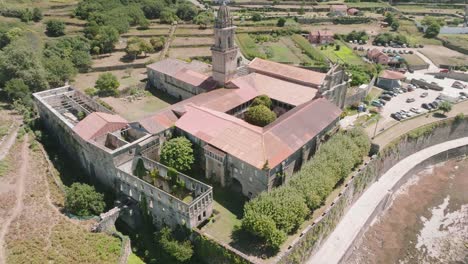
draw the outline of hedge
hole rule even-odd
[[[277,250],[286,239],[286,235],[292,232],[303,223],[308,214],[321,206],[336,186],[346,178],[358,164],[362,162],[364,156],[368,155],[371,144],[367,134],[361,129],[355,129],[345,132],[341,132],[332,137],[329,141],[323,144],[312,160],[305,163],[300,171],[296,173],[288,184],[275,189],[267,193],[263,193],[245,205],[242,226],[244,230],[260,238],[270,248]]]

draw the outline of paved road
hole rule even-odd
[[[328,238],[316,254],[306,262],[310,264],[328,264],[339,263],[341,259],[347,251],[361,230],[369,219],[380,202],[385,199],[389,190],[408,172],[417,164],[438,153],[461,146],[468,145],[468,137],[445,142],[422,150],[402,160],[385,173],[378,181],[371,185],[367,191],[360,197],[348,211]]]

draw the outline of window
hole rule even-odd
[[[201,215],[198,215],[198,221],[201,221],[202,220]]]
[[[203,216],[205,219],[206,215],[206,211],[203,211]]]
[[[231,48],[232,46],[231,37],[228,37],[228,47]]]

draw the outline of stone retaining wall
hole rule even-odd
[[[305,228],[299,237],[289,246],[289,250],[277,256],[275,262],[278,263],[304,263],[312,254],[316,252],[321,244],[333,230],[342,217],[350,207],[372,183],[379,179],[382,175],[402,159],[423,149],[446,141],[468,136],[468,119],[456,121],[452,119],[431,124],[418,128],[399,138],[387,146],[380,152],[378,156],[374,156],[370,161],[365,163],[360,169],[353,174],[351,178],[345,185],[345,187],[324,214],[314,221],[313,224]],[[456,154],[467,150],[467,148],[447,153],[445,157],[452,157]],[[383,202],[379,207],[380,209],[385,208],[386,202]],[[441,156],[436,155],[433,159],[439,159]]]

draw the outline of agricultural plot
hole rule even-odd
[[[169,28],[162,28],[143,30],[139,30],[134,28],[132,29],[131,29],[126,33],[121,36],[124,37],[128,37],[137,36],[142,37],[161,36],[167,36],[169,33]]]
[[[335,45],[322,46],[320,47],[320,51],[329,59],[333,62],[336,63],[344,63],[356,65],[366,65],[366,64],[362,59],[362,58],[355,54],[352,49],[347,46],[347,45],[340,41],[335,41]],[[340,49],[337,49],[337,45],[339,45]]]
[[[393,7],[395,7],[401,11],[405,13],[423,13],[442,14],[455,14],[458,12],[463,12],[463,8],[444,8],[433,6],[435,7],[426,6],[424,4],[420,5],[397,5]]]
[[[459,35],[452,34],[454,35],[439,35],[439,38],[451,43],[452,45],[457,46],[466,50],[468,50],[468,35],[466,34],[457,34]]]
[[[169,57],[174,58],[185,60],[195,57],[202,57],[211,56],[211,51],[209,46],[204,46],[206,47],[191,47],[189,48],[185,47],[179,48],[175,48],[173,47],[169,49]]]
[[[202,29],[196,28],[178,27],[175,32],[174,34],[177,36],[208,36],[213,35],[213,30],[212,28]]]
[[[403,54],[402,56],[406,61],[410,67],[413,66],[425,66],[427,65],[418,55],[414,54]]]
[[[186,47],[205,46],[211,46],[213,43],[213,38],[211,37],[177,37],[171,42],[171,47]]]
[[[463,66],[468,64],[468,56],[456,51],[447,48],[443,46],[425,46],[424,49],[421,49],[420,52],[430,59],[433,63],[439,66],[442,65],[459,66]]]
[[[426,38],[424,37],[422,32],[420,32],[416,26],[413,21],[404,20],[400,20],[400,26],[398,30],[398,33],[406,37],[409,43],[409,44],[413,45],[417,44],[430,45],[440,45],[442,44],[440,40],[430,38]]]
[[[243,33],[237,35],[237,42],[243,54],[249,59],[256,57],[266,58],[273,61],[280,62],[280,63],[309,65],[314,64],[314,60],[310,57],[292,40],[290,36],[286,36],[256,35],[252,35]]]

